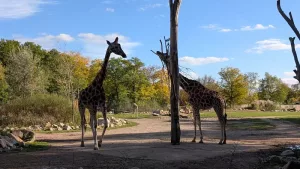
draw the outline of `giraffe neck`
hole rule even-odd
[[[187,78],[180,73],[179,74],[179,83],[181,87],[182,87],[184,91],[190,94],[191,93],[193,93],[195,88],[197,88],[199,90],[205,90],[205,88],[200,82],[193,80]]]
[[[111,54],[110,48],[108,47],[106,51],[106,53],[103,64],[102,65],[101,69],[98,73],[94,81],[96,82],[96,85],[101,85],[101,87],[103,83],[106,76],[108,62]]]

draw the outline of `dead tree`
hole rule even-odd
[[[180,133],[179,114],[179,77],[178,56],[178,47],[177,43],[178,39],[178,15],[181,2],[181,0],[169,0],[170,12],[170,52],[171,62],[170,69],[171,91],[170,99],[171,107],[171,143],[174,145],[180,144],[180,137],[181,131]]]
[[[280,0],[277,0],[277,6],[278,10],[281,15],[286,21],[294,32],[300,41],[300,34],[294,23],[294,22],[291,11],[290,13],[289,11],[289,17],[284,13],[281,7]],[[300,81],[300,66],[296,51],[295,46],[295,42],[294,44],[295,37],[290,37],[289,39],[291,44],[292,54],[293,52],[294,60],[296,65],[296,69],[292,70],[295,72],[296,76],[293,77],[298,80],[299,83]]]

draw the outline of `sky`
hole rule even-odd
[[[148,66],[154,65],[161,66],[160,59],[149,50],[160,50],[159,40],[170,36],[170,12],[168,0],[41,0],[0,0],[0,38],[17,40],[21,42],[31,41],[40,45],[45,49],[55,48],[61,51],[72,51],[79,52],[84,56],[93,59],[103,59],[107,46],[106,40],[112,41],[118,36],[123,49],[129,58],[137,57]],[[289,38],[296,36],[292,30],[278,12],[275,0],[182,0],[179,15],[178,37],[179,63],[182,72],[187,72],[190,79],[210,75],[219,81],[221,68],[230,67],[239,68],[242,73],[257,72],[260,78],[267,72],[280,78],[287,84],[293,84],[297,82],[292,71],[295,67],[290,45]],[[300,27],[300,0],[281,0],[282,8],[286,15],[291,10],[296,26]],[[300,48],[299,40],[295,39],[296,48]]]

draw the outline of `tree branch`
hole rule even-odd
[[[277,6],[278,10],[281,15],[286,21],[292,29],[300,41],[300,34],[294,23],[293,16],[292,18],[292,14],[290,11],[289,14],[290,18],[285,14],[281,7],[280,0],[277,0]]]
[[[289,38],[291,45],[292,51],[296,65],[296,69],[298,70],[294,70],[294,71],[296,75],[296,76],[293,77],[298,80],[300,83],[300,73],[299,69],[300,71],[300,66],[299,62],[295,48],[295,42],[294,44],[295,37],[292,38],[292,37]]]

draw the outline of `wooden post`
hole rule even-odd
[[[178,57],[178,47],[177,43],[178,39],[178,15],[181,2],[181,0],[169,0],[170,10],[170,55],[171,59],[170,68],[171,90],[170,100],[171,106],[171,143],[174,145],[179,145],[180,143],[180,136],[181,134],[179,120],[179,78]]]

